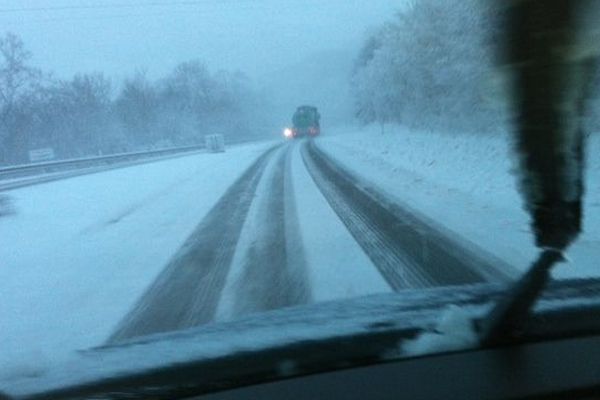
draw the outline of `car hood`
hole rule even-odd
[[[10,380],[0,381],[0,391],[11,397],[33,399],[88,398],[94,396],[101,398],[142,398],[162,396],[199,394],[292,376],[421,355],[408,345],[424,333],[444,335],[436,330],[449,305],[454,305],[472,322],[482,317],[505,290],[503,285],[480,284],[474,285],[404,291],[270,311],[229,322],[209,324],[177,332],[152,335],[78,352],[65,362],[31,376],[13,376]],[[577,279],[552,283],[539,301],[519,341],[531,341],[582,335],[600,331],[600,279]],[[477,347],[477,341],[450,341],[447,346],[429,347],[430,351],[440,352]],[[426,345],[419,352],[429,352]]]

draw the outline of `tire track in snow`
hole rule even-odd
[[[268,161],[276,148],[272,148],[259,157],[227,191],[212,208],[174,256],[166,267],[133,308],[125,317],[108,340],[108,344],[115,343],[129,338],[156,333],[183,329],[211,321],[214,317],[216,309],[239,237],[258,184]]]
[[[396,291],[407,288],[469,284],[487,281],[506,281],[510,279],[511,268],[482,250],[470,248],[427,223],[414,214],[387,200],[383,194],[370,187],[363,185],[353,176],[338,164],[332,161],[310,141],[302,146],[303,160],[313,179],[329,203],[383,276]]]
[[[231,299],[223,299],[222,312],[226,318],[230,318],[250,313],[275,309],[295,305],[308,303],[311,297],[301,237],[299,230],[291,177],[291,153],[294,143],[289,143],[267,169],[263,175],[256,201],[249,215],[243,232],[247,237],[246,247],[237,249],[241,252],[240,263],[237,273],[232,274],[230,287]]]

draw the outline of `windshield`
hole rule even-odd
[[[553,269],[553,279],[597,276],[600,247],[600,77],[595,64],[598,14],[584,12],[547,42],[519,41],[530,33],[517,22],[530,11],[506,10],[499,2],[468,0],[279,1],[269,0],[128,1],[120,0],[4,0],[0,6],[0,341],[1,381],[42,374],[83,350],[203,327],[220,332],[225,347],[229,333],[251,344],[269,337],[243,336],[250,324],[226,325],[238,321],[282,321],[300,311],[335,316],[335,308],[384,295],[449,294],[469,286],[510,284],[524,272],[543,247],[565,252],[569,262]],[[303,328],[276,324],[286,338],[327,335],[336,331],[325,324]],[[529,51],[546,45],[562,50],[557,52]],[[501,24],[507,13],[515,25]]]

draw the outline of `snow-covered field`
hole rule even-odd
[[[529,265],[536,253],[527,215],[521,206],[521,201],[516,185],[517,178],[512,171],[516,164],[512,154],[508,136],[476,136],[409,131],[400,127],[388,127],[383,135],[377,127],[339,129],[327,132],[318,141],[319,147],[359,175],[386,191],[398,201],[491,252],[518,268],[523,268]],[[599,275],[597,261],[600,257],[600,160],[596,156],[600,151],[600,137],[596,136],[589,141],[586,186],[584,233],[568,252],[571,262],[555,269],[554,277],[565,277]]]
[[[161,270],[206,213],[232,183],[270,144],[232,146],[226,153],[194,155],[48,183],[7,192],[15,209],[15,214],[0,218],[0,342],[0,365],[14,364],[32,359],[38,365],[76,349],[82,349],[101,344]]]

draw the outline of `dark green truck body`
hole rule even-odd
[[[312,136],[317,136],[320,132],[320,115],[316,107],[305,105],[297,108],[292,118],[293,128],[292,127],[293,137]]]

